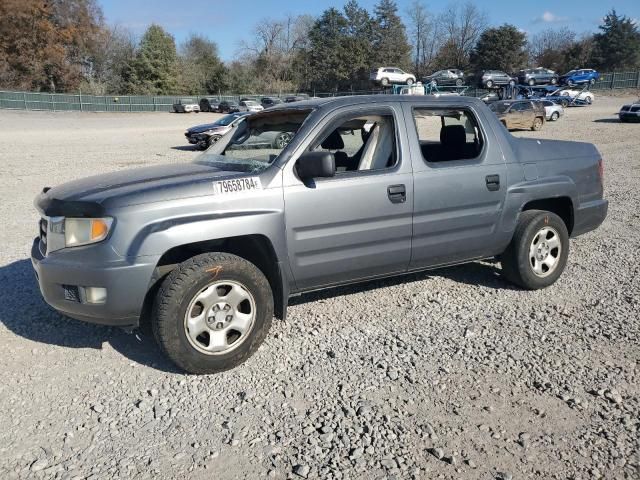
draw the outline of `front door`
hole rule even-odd
[[[334,178],[312,179],[300,179],[296,172],[294,157],[286,166],[284,172],[284,198],[289,259],[297,288],[301,290],[311,289],[406,271],[410,260],[412,227],[413,185],[410,160],[400,106],[380,106],[372,107],[344,107],[335,111],[319,125],[303,151],[325,150],[334,154],[339,169]]]
[[[414,213],[411,270],[491,256],[499,253],[504,241],[498,227],[500,223],[507,182],[505,165],[501,151],[494,138],[489,142],[478,116],[485,113],[464,107],[442,108],[405,105],[405,117],[416,122],[408,130],[414,173]]]

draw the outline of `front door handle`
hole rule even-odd
[[[404,203],[406,200],[406,188],[404,184],[399,184],[397,185],[390,185],[387,190],[389,199],[393,203]]]
[[[486,178],[486,185],[488,190],[491,191],[495,191],[499,190],[500,186],[500,180],[499,175],[493,174],[495,175],[487,175]]]

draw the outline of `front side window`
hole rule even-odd
[[[322,135],[319,141],[314,142],[312,151],[326,151],[334,154],[337,173],[359,171],[383,170],[394,167],[398,161],[395,123],[393,116],[389,115],[360,115],[356,117],[340,120],[337,124],[330,127],[329,132]]]
[[[470,159],[474,159],[480,155],[483,145],[482,135],[475,117],[472,112],[465,109],[449,109],[415,108],[413,114],[421,151],[424,159],[427,163]]]
[[[206,152],[196,158],[195,163],[206,164],[222,170],[243,172],[256,174],[266,170],[277,158],[285,147],[289,144],[312,110],[291,109],[291,110],[266,111],[252,116],[240,116],[235,131],[227,141],[222,151],[223,140],[213,144]]]

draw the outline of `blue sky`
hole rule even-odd
[[[125,27],[139,35],[153,22],[160,24],[180,42],[191,33],[203,34],[217,43],[223,60],[232,60],[241,40],[250,38],[253,25],[263,18],[279,18],[289,14],[304,14],[319,15],[325,8],[334,7],[341,8],[348,0],[190,0],[186,1],[166,0],[99,0],[108,23]],[[590,0],[539,1],[533,2],[506,0],[493,0],[489,2],[476,1],[477,5],[486,11],[492,25],[511,23],[527,32],[534,33],[545,28],[566,26],[579,33],[595,31],[603,15],[612,8],[623,14],[640,21],[640,0],[615,0],[610,3]],[[425,0],[425,4],[430,11],[437,14],[449,4],[449,0]],[[404,15],[413,0],[397,0],[401,14]],[[360,4],[371,11],[377,0],[359,0]]]

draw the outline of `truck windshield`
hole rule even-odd
[[[199,164],[204,164],[224,170],[251,173],[259,173],[267,169],[278,157],[282,151],[292,140],[312,110],[292,109],[285,110],[269,110],[248,116],[237,124],[229,133],[197,158],[195,162]]]

